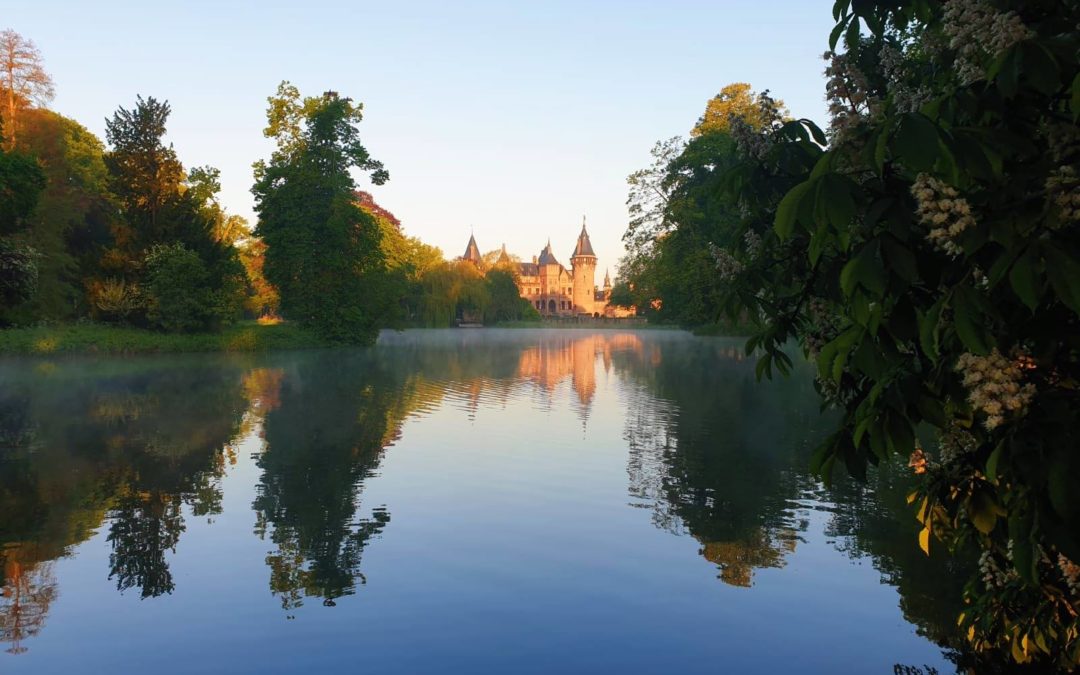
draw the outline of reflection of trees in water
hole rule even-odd
[[[29,546],[12,545],[6,547],[2,560],[5,583],[0,594],[0,643],[7,643],[11,645],[6,651],[13,654],[18,654],[26,651],[22,641],[35,635],[42,629],[51,603],[57,595],[57,586],[52,567],[52,561],[38,561]]]
[[[167,559],[184,529],[182,504],[198,517],[220,512],[222,497],[219,482],[228,458],[227,443],[234,437],[245,406],[236,367],[200,359],[162,359],[144,363],[110,360],[86,364],[72,362],[43,369],[21,362],[4,365],[0,377],[6,384],[0,395],[0,560],[3,564],[4,604],[0,605],[4,641],[21,640],[42,628],[49,603],[38,601],[34,632],[11,626],[26,626],[27,597],[51,599],[58,593],[49,562],[65,554],[108,522],[111,547],[109,577],[116,580],[118,590],[138,588],[143,598],[172,592],[174,585]],[[49,589],[34,596],[30,588]]]
[[[629,445],[630,492],[638,506],[651,509],[656,526],[680,535],[687,532],[702,542],[701,555],[720,567],[720,579],[735,586],[751,586],[754,569],[783,566],[785,557],[794,550],[802,524],[795,519],[796,500],[816,504],[830,513],[825,533],[838,549],[854,559],[869,557],[884,582],[898,589],[903,616],[923,635],[948,648],[963,643],[954,632],[961,586],[968,575],[959,559],[947,556],[926,557],[916,545],[918,522],[912,517],[905,497],[915,486],[901,464],[872,471],[866,485],[839,476],[832,487],[824,488],[808,476],[809,452],[832,424],[817,415],[818,400],[808,375],[756,383],[751,360],[739,360],[708,340],[680,342],[657,342],[658,354],[645,359],[627,359],[617,364],[636,385],[626,391],[628,405],[625,437]]]
[[[304,359],[288,371],[280,386],[277,407],[266,413],[263,430],[266,445],[256,461],[262,474],[253,506],[257,515],[256,533],[269,538],[277,548],[266,557],[271,571],[270,588],[287,610],[302,605],[304,597],[320,597],[329,606],[339,597],[354,593],[356,583],[365,581],[360,569],[364,549],[391,520],[385,508],[375,508],[367,518],[357,518],[363,483],[377,469],[384,448],[395,439],[402,415],[400,383],[366,353],[324,353]]]
[[[110,556],[110,579],[115,578],[118,591],[139,587],[143,599],[173,592],[175,585],[166,557],[166,551],[175,551],[181,533],[186,529],[181,511],[180,496],[159,492],[135,492],[125,485],[116,498],[109,515],[112,521],[108,536],[112,549]]]
[[[955,618],[962,609],[962,588],[971,571],[971,559],[963,555],[950,555],[940,550],[932,549],[933,556],[927,557],[917,545],[917,532],[922,526],[912,515],[905,498],[917,485],[904,460],[897,458],[869,473],[866,484],[847,479],[837,480],[825,495],[835,505],[826,529],[827,536],[834,537],[836,547],[853,558],[868,557],[882,576],[882,582],[898,589],[901,610],[906,620],[913,624],[919,634],[953,650],[949,658],[964,662],[967,644],[957,632]]]
[[[677,534],[688,532],[702,543],[701,554],[720,568],[720,579],[735,586],[752,586],[753,569],[780,567],[797,542],[797,532],[807,526],[795,518],[794,503],[813,483],[790,467],[804,465],[806,453],[822,428],[812,387],[796,380],[771,383],[756,383],[753,362],[744,359],[724,341],[682,339],[656,340],[642,353],[626,352],[614,363],[632,383],[625,393],[627,404],[625,438],[629,446],[628,475],[635,506],[650,509],[655,526]]]

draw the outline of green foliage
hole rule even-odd
[[[620,278],[631,287],[631,300],[624,305],[641,307],[652,321],[699,327],[716,322],[721,313],[722,297],[728,285],[727,279],[717,273],[712,245],[726,246],[739,230],[739,211],[721,189],[728,170],[738,162],[735,132],[762,126],[781,115],[780,105],[764,94],[752,96],[748,89],[743,92],[747,104],[725,109],[725,124],[700,126],[687,144],[676,138],[658,144],[653,148],[654,165],[629,176],[631,222],[623,238],[628,251],[620,266]],[[734,119],[735,129],[726,123]]]
[[[5,152],[0,149],[0,236],[10,235],[26,228],[26,220],[37,206],[41,193],[45,186],[45,177],[37,163],[32,157],[20,152]]]
[[[24,110],[19,145],[37,158],[46,178],[46,184],[37,208],[28,220],[26,239],[40,254],[40,286],[32,301],[17,308],[14,313],[18,321],[71,319],[88,311],[83,280],[97,276],[101,252],[112,240],[111,227],[115,222],[115,208],[108,190],[103,143],[79,123],[44,109]]]
[[[14,239],[11,235],[19,233],[26,228],[27,220],[36,206],[45,183],[44,174],[33,159],[21,153],[0,151],[0,322],[6,321],[7,308],[32,298],[38,285],[37,253],[30,247]]]
[[[276,96],[269,98],[267,135],[278,144],[269,162],[257,161],[254,191],[259,218],[256,233],[266,244],[264,275],[279,291],[282,314],[316,330],[326,338],[341,342],[371,343],[380,325],[396,311],[397,301],[394,292],[397,287],[388,271],[380,246],[380,231],[374,218],[357,205],[354,194],[356,187],[349,169],[358,168],[371,172],[371,180],[379,185],[388,179],[388,173],[363,149],[356,126],[362,118],[362,106],[331,92],[302,100],[296,88],[283,82]]]
[[[133,110],[120,109],[107,124],[107,137],[112,147],[105,157],[110,187],[121,207],[122,221],[114,229],[114,248],[106,253],[102,268],[113,275],[104,281],[89,284],[92,304],[101,311],[103,305],[115,305],[126,313],[112,312],[118,318],[139,322],[144,319],[153,325],[172,331],[204,330],[227,323],[238,317],[245,293],[245,271],[233,244],[240,234],[224,235],[228,218],[215,199],[220,187],[217,170],[210,167],[195,168],[187,178],[174,150],[163,141],[170,109],[168,103],[139,97]],[[141,317],[137,306],[117,296],[120,281],[142,287],[147,315]],[[244,232],[242,220],[236,226]]]
[[[521,297],[513,273],[505,269],[495,268],[488,270],[485,276],[485,283],[487,291],[488,304],[484,309],[484,322],[489,324],[499,322],[524,320],[539,314],[528,300]]]
[[[38,270],[35,251],[27,246],[15,243],[9,238],[0,238],[0,308],[10,307],[33,297],[38,283]],[[0,322],[4,316],[0,315]]]
[[[1080,467],[1075,456],[1075,430],[1080,427],[1080,338],[1080,186],[1075,173],[1080,154],[1075,82],[1080,81],[1080,12],[1073,3],[975,1],[866,3],[837,0],[833,46],[842,39],[847,51],[830,57],[828,93],[832,116],[828,137],[808,120],[786,122],[759,135],[757,148],[726,173],[722,195],[744,215],[721,253],[733,280],[722,301],[728,315],[754,317],[760,326],[746,349],[759,352],[758,376],[792,366],[783,346],[798,338],[817,366],[819,392],[841,415],[841,424],[814,456],[814,468],[828,481],[839,465],[858,478],[891,455],[907,456],[924,481],[909,499],[921,525],[921,546],[981,550],[980,571],[968,584],[960,628],[976,657],[1069,670],[1080,664]],[[917,439],[934,430],[939,438],[925,449]]]
[[[170,332],[189,332],[211,330],[235,319],[238,313],[239,289],[230,286],[238,281],[235,277],[216,284],[202,259],[193,251],[180,244],[155,246],[145,258],[146,288],[148,298],[147,317],[151,324]]]
[[[609,299],[609,304],[619,307],[630,308],[635,306],[635,300],[631,289],[629,283],[620,280],[613,285]]]

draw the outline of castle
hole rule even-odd
[[[583,220],[582,229],[570,259],[571,267],[569,271],[557,260],[552,251],[550,241],[530,263],[512,261],[504,246],[495,265],[512,267],[520,295],[532,304],[543,317],[567,317],[582,316],[619,318],[633,315],[632,311],[608,305],[612,287],[609,274],[605,272],[603,288],[598,288],[595,283],[596,258]],[[470,237],[465,253],[461,259],[482,267],[483,261],[474,236]]]

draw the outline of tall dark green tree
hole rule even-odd
[[[115,250],[107,252],[104,267],[124,279],[142,286],[146,314],[153,325],[172,330],[212,329],[237,317],[243,301],[244,271],[235,248],[219,236],[219,225],[224,216],[214,197],[219,186],[216,170],[208,167],[195,170],[189,181],[173,147],[163,142],[170,109],[168,102],[139,97],[133,110],[120,108],[107,123],[107,138],[112,147],[105,159],[112,190],[121,205],[123,224],[116,229]],[[201,264],[166,265],[175,273],[191,273],[175,280],[175,286],[189,288],[200,299],[198,308],[187,300],[177,304],[154,290],[167,288],[169,280],[160,278],[160,256],[147,256],[165,246],[179,253],[177,246],[194,253]],[[169,317],[175,311],[184,311],[184,317]]]
[[[264,270],[267,279],[279,289],[281,314],[315,329],[329,340],[363,343],[373,341],[384,318],[394,312],[397,304],[391,289],[398,287],[390,278],[381,248],[379,228],[374,218],[356,203],[356,185],[350,170],[356,168],[370,173],[371,182],[382,185],[389,177],[382,164],[372,159],[360,140],[357,126],[362,118],[362,105],[331,91],[317,97],[302,98],[295,87],[284,81],[269,101],[265,134],[278,145],[269,160],[255,163],[256,182],[253,188],[259,220],[255,233],[267,244]]]

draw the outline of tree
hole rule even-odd
[[[37,287],[38,273],[35,250],[12,236],[26,230],[28,218],[36,207],[45,183],[44,174],[33,159],[21,153],[0,150],[0,309],[5,315],[7,309],[32,297]],[[0,321],[6,320],[4,316],[0,316]]]
[[[635,307],[635,301],[630,287],[628,283],[623,281],[617,281],[612,288],[608,303],[618,307],[629,308]]]
[[[7,149],[14,149],[21,124],[20,112],[32,103],[43,105],[53,98],[54,92],[52,80],[43,68],[40,54],[32,41],[24,38],[9,28],[0,33],[0,92],[3,96],[7,115]]]
[[[107,123],[107,136],[112,148],[105,158],[110,185],[121,206],[122,222],[114,231],[115,248],[105,253],[102,266],[118,276],[91,286],[94,305],[102,307],[101,291],[135,286],[137,296],[140,284],[153,284],[159,289],[158,296],[168,291],[169,280],[150,269],[152,262],[185,276],[173,280],[177,287],[201,289],[197,303],[207,309],[195,320],[185,309],[183,316],[154,315],[153,324],[175,330],[191,330],[193,322],[203,328],[213,328],[237,317],[242,306],[245,286],[244,269],[233,244],[243,224],[224,213],[215,196],[220,188],[217,169],[201,167],[186,175],[173,147],[164,143],[170,104],[139,96],[132,111],[121,107]],[[149,254],[163,246],[177,251],[177,245],[200,259],[199,265],[179,263],[180,257],[170,256],[171,263],[150,260]],[[181,308],[185,304],[155,301],[151,292],[147,308],[156,313],[164,307]]]
[[[160,102],[152,97],[144,99],[139,95],[135,107],[129,111],[121,106],[106,124],[106,137],[111,149],[105,159],[110,176],[110,187],[122,206],[129,236],[119,238],[122,247],[126,244],[127,252],[135,258],[155,243],[163,243],[174,235],[165,209],[178,200],[184,175],[183,168],[171,144],[166,146],[163,141],[168,117],[171,111],[168,102]]]
[[[98,138],[79,123],[48,110],[38,108],[24,111],[20,147],[34,155],[46,178],[45,188],[35,211],[27,220],[26,240],[39,253],[40,281],[38,291],[32,301],[21,306],[14,312],[22,322],[38,319],[69,319],[86,312],[84,279],[96,276],[101,253],[112,241],[111,229],[115,222],[115,208],[107,187],[108,176],[104,163],[104,146]]]
[[[267,245],[264,270],[267,279],[279,290],[282,314],[314,328],[329,340],[364,343],[373,341],[384,318],[393,313],[397,302],[380,247],[380,233],[376,220],[357,205],[351,168],[369,171],[372,182],[380,185],[390,177],[380,163],[372,159],[360,141],[357,125],[362,120],[362,106],[333,92],[301,99],[298,89],[283,81],[275,96],[269,98],[267,135],[278,144],[270,159],[255,163],[256,182],[252,190],[259,219],[255,232]]]
[[[818,368],[818,392],[841,415],[840,425],[815,454],[814,467],[828,480],[839,465],[858,477],[892,455],[907,456],[922,485],[907,498],[921,525],[918,541],[924,552],[941,545],[958,554],[975,549],[979,570],[965,587],[965,609],[957,621],[970,649],[999,663],[1010,661],[1069,671],[1080,665],[1080,464],[1075,449],[1075,430],[1080,427],[1080,340],[1080,185],[1075,168],[1080,156],[1080,30],[1080,12],[1074,3],[978,1],[863,3],[836,1],[832,49],[843,39],[844,51],[826,53],[831,122],[828,135],[808,120],[790,121],[760,133],[742,162],[728,172],[724,192],[743,212],[740,236],[715,251],[718,272],[731,280],[724,307],[760,319],[760,329],[746,347],[760,350],[759,374],[791,368],[784,345],[797,338]]]
[[[755,94],[748,83],[734,83],[726,86],[714,97],[708,101],[705,111],[691,132],[691,136],[696,137],[710,133],[731,131],[731,122],[733,118],[743,121],[756,131],[772,123],[772,107],[782,116],[787,116],[787,111],[782,101],[770,99],[767,92]]]
[[[656,144],[652,151],[653,165],[628,177],[630,224],[623,238],[628,252],[620,264],[622,277],[633,287],[633,305],[644,308],[652,320],[694,326],[715,323],[721,315],[721,296],[727,281],[717,274],[709,245],[726,243],[738,228],[739,209],[721,194],[720,187],[727,170],[737,163],[738,139],[754,135],[753,130],[777,124],[784,114],[782,104],[765,94],[753,94],[747,84],[724,87],[724,101],[737,100],[749,105],[727,105],[722,124],[703,125],[700,121],[688,143],[677,137]],[[711,100],[703,120],[717,114],[717,99]]]
[[[248,282],[247,296],[244,302],[244,306],[248,315],[254,318],[273,317],[278,316],[279,298],[277,291],[266,279],[263,271],[265,262],[266,244],[256,237],[249,237],[241,242],[238,248],[238,255],[244,267]]]

